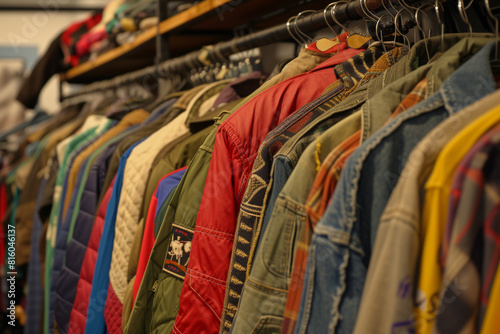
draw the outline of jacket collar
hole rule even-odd
[[[440,90],[446,109],[452,112],[456,112],[496,90],[496,84],[490,66],[490,55],[495,43],[495,41],[484,46],[473,56],[455,71],[442,85]]]
[[[234,79],[227,79],[204,85],[192,98],[186,108],[186,112],[189,113],[185,123],[188,128],[192,122],[203,116],[204,115],[200,115],[200,108],[203,104],[207,100],[215,95],[220,93],[224,87],[225,87]]]
[[[476,53],[492,39],[484,37],[463,38],[469,34],[451,34],[444,37],[445,45],[448,51],[442,54],[435,62],[421,66],[412,71],[412,67],[415,62],[415,55],[419,55],[421,52],[426,53],[424,44],[420,42],[415,44],[407,55],[403,56],[397,63],[376,80],[372,80],[368,88],[368,100],[362,109],[362,140],[365,140],[379,129],[390,116],[401,100],[401,95],[407,95],[422,79],[427,78],[428,89],[426,95],[431,96],[441,87],[444,80],[468,57]],[[430,52],[432,47],[438,48],[441,40],[431,37],[429,47]],[[489,66],[488,60],[485,66]],[[481,36],[492,36],[483,34]]]

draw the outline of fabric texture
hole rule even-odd
[[[133,289],[133,301],[134,303],[141,282],[154,244],[155,236],[155,218],[161,206],[173,190],[179,183],[185,173],[187,167],[175,171],[163,177],[158,184],[154,196],[155,200],[151,200],[148,214],[146,220],[144,231],[144,236],[141,244],[140,257],[134,284]]]
[[[234,113],[219,127],[210,164],[202,200],[198,214],[188,269],[185,280],[191,284],[184,284],[178,314],[173,332],[197,331],[202,329],[215,332],[219,330],[225,292],[225,288],[236,224],[237,210],[244,194],[256,153],[265,136],[291,114],[320,95],[326,87],[337,79],[331,68],[358,54],[361,50],[345,49],[346,44],[342,43],[338,45],[339,52],[309,72],[284,81],[258,95]],[[189,320],[195,308],[205,309],[210,316],[197,317],[195,321]],[[210,243],[216,250],[208,260],[204,255]],[[231,175],[231,178],[221,178],[220,175]],[[275,112],[264,112],[270,109]]]
[[[70,310],[73,301],[64,298],[72,299],[73,290],[70,277],[76,279],[79,265],[83,259],[84,254],[82,245],[86,244],[90,235],[90,230],[82,230],[77,243],[71,243],[76,219],[84,225],[85,221],[93,222],[96,205],[96,198],[92,195],[97,191],[98,185],[97,174],[93,173],[86,192],[85,188],[89,175],[90,168],[97,157],[110,143],[120,137],[129,128],[140,123],[148,116],[144,110],[137,110],[126,116],[116,125],[104,133],[75,157],[67,179],[71,178],[71,172],[78,171],[72,192],[69,188],[70,179],[68,183],[67,196],[71,198],[67,211],[57,235],[50,281],[50,313],[58,315],[54,318],[58,321],[59,331],[66,334]],[[76,253],[67,254],[75,261],[71,261],[70,267],[63,268],[68,245],[71,245],[71,251]],[[85,214],[79,215],[82,202],[84,206],[82,210]],[[60,308],[55,312],[56,305]]]
[[[315,226],[324,213],[340,177],[341,172],[347,160],[357,147],[359,147],[361,139],[361,131],[359,130],[350,136],[328,154],[326,158],[322,161],[321,166],[317,166],[318,172],[313,185],[306,202],[305,208],[307,212],[306,222],[301,233],[296,247],[294,259],[293,272],[291,275],[291,281],[284,314],[283,333],[292,333],[295,327],[295,323],[300,305],[300,300],[302,292],[303,280],[307,263],[309,246]],[[427,89],[427,84],[424,78],[415,88],[410,94],[409,93],[390,117],[393,118],[424,99]]]
[[[55,313],[60,333],[66,333],[69,323],[71,310],[74,303],[81,267],[92,230],[96,212],[98,208],[98,201],[110,159],[114,150],[122,138],[127,134],[127,130],[100,147],[89,159],[86,169],[88,175],[82,190],[79,194],[81,204],[74,207],[71,221],[64,224],[69,223],[69,232],[65,256],[65,262],[61,269],[56,291]]]
[[[113,181],[102,200],[96,215],[94,223],[92,227],[92,231],[82,264],[80,275],[76,288],[76,293],[74,302],[71,311],[68,332],[70,334],[76,334],[81,332],[82,328],[85,328],[87,317],[93,279],[100,240],[103,231],[106,212],[108,204],[111,198],[114,182]],[[93,317],[94,313],[89,316]]]
[[[228,279],[222,324],[223,328],[222,333],[229,332],[238,308],[240,298],[245,281],[250,271],[255,248],[260,232],[266,204],[272,183],[272,177],[271,172],[273,159],[283,145],[300,130],[326,112],[341,101],[349,92],[355,88],[364,75],[383,53],[381,49],[373,48],[361,52],[334,68],[335,74],[338,79],[323,95],[298,110],[267,135],[260,147],[253,168],[239,211],[235,239]]]
[[[413,261],[413,254],[403,250],[411,247],[413,241],[407,239],[400,247],[400,252],[393,252],[384,259],[391,262],[381,264],[379,256],[375,261],[373,257],[375,238],[379,233],[379,224],[386,219],[382,217],[383,209],[388,210],[391,193],[395,194],[394,188],[399,180],[406,180],[408,176],[400,172],[406,165],[412,173],[417,162],[404,164],[417,144],[439,124],[447,118],[482,96],[487,95],[492,88],[489,83],[473,98],[468,97],[461,79],[471,75],[467,73],[478,71],[488,76],[489,70],[479,65],[483,46],[488,43],[488,39],[463,39],[451,48],[432,64],[426,66],[431,67],[427,75],[428,90],[430,97],[397,117],[371,137],[352,154],[343,171],[329,207],[315,229],[316,247],[327,247],[328,251],[334,245],[324,241],[325,232],[331,228],[326,222],[333,218],[340,222],[337,228],[348,229],[357,239],[361,230],[366,231],[366,235],[357,241],[357,254],[348,252],[345,246],[338,245],[339,256],[345,255],[346,269],[335,271],[339,274],[347,273],[348,268],[360,268],[359,277],[356,281],[367,282],[362,289],[363,294],[354,331],[361,334],[367,330],[379,332],[384,332],[399,328],[406,328],[413,312],[410,289],[391,293],[371,290],[365,269],[378,268],[385,268],[383,281],[397,279],[391,286],[397,289],[413,277],[404,268]],[[368,319],[365,315],[365,300],[377,301],[377,312]],[[354,208],[351,200],[345,198],[348,192],[356,191],[356,199],[360,205]],[[392,299],[386,303],[386,312],[380,315],[380,302],[388,299]],[[399,195],[408,204],[414,205],[415,195],[406,197]],[[304,287],[312,285],[312,276],[306,272]],[[401,157],[401,164],[389,166],[389,162],[397,157]],[[385,240],[386,245],[399,245],[405,238],[399,237],[396,242],[390,243]],[[377,189],[377,196],[370,201],[368,193]],[[344,211],[339,217],[333,214],[341,205]],[[394,258],[404,254],[404,264]],[[301,310],[307,297],[302,293]],[[411,217],[406,210],[403,215],[405,220]],[[303,316],[308,317],[312,314],[310,308]],[[315,259],[313,247],[311,246],[310,256]],[[402,140],[407,136],[412,136],[412,141]],[[406,313],[408,305],[407,301],[411,306],[410,314]],[[480,49],[468,62],[462,63]],[[399,270],[406,272],[403,276],[399,276]],[[314,265],[312,271],[317,272],[318,266]],[[377,292],[377,298],[373,299],[373,292]],[[350,188],[354,181],[355,189]],[[438,146],[431,144],[433,150]],[[452,68],[459,68],[454,73]],[[345,208],[340,201],[345,201]],[[348,297],[348,289],[344,294]],[[350,289],[356,288],[349,284]],[[310,323],[314,322],[311,315]],[[308,267],[313,264],[308,261]],[[323,223],[327,225],[320,228]]]
[[[469,125],[454,137],[443,149],[436,160],[434,167],[425,185],[425,199],[423,205],[422,217],[420,231],[422,238],[422,256],[420,261],[415,312],[415,320],[417,331],[424,333],[431,333],[437,313],[436,307],[440,307],[440,301],[433,300],[432,296],[439,295],[443,279],[451,278],[450,282],[459,282],[455,275],[450,276],[446,275],[446,268],[454,269],[455,252],[449,255],[450,266],[445,266],[445,276],[442,275],[442,268],[440,256],[447,218],[447,205],[454,174],[458,166],[467,153],[482,136],[500,121],[500,108],[495,108]],[[440,315],[445,319],[452,313],[456,316],[463,306],[460,301],[467,303],[470,295],[472,300],[479,298],[478,290],[474,295],[474,286],[484,286],[478,281],[479,273],[468,270],[460,271],[461,283],[469,282],[471,287],[464,295],[460,296],[456,302],[444,304],[444,311]],[[462,329],[458,326],[453,328],[445,321],[436,324],[438,332],[445,332],[449,329],[455,332],[468,329],[474,330],[476,321],[468,321],[468,326]],[[467,241],[470,243],[475,241],[476,229],[483,223],[474,228],[467,233],[468,240],[462,240],[463,244],[459,245],[466,249]],[[498,262],[485,264],[492,270],[496,270]],[[477,316],[478,309],[473,308],[470,313],[473,318]],[[468,223],[472,222],[464,217],[471,217],[471,214],[461,216]],[[493,204],[481,206],[485,209],[494,206],[495,200]],[[452,284],[448,288],[459,288],[458,284]],[[467,314],[459,318],[463,321],[467,319]],[[456,227],[463,226],[463,221]]]
[[[399,58],[405,54],[405,49],[398,48],[381,56],[368,71],[356,86],[346,91],[346,98],[340,103],[324,112],[312,122],[307,124],[280,149],[273,162],[273,182],[255,257],[255,263],[251,272],[240,303],[241,310],[238,314],[232,332],[249,330],[248,326],[254,322],[247,317],[252,313],[259,321],[259,327],[271,329],[275,327],[281,328],[292,264],[295,245],[304,221],[305,213],[304,204],[312,183],[316,174],[315,165],[317,160],[323,160],[328,152],[360,127],[360,123],[351,121],[356,112],[371,94],[370,88],[384,72],[391,68]],[[260,304],[272,304],[274,308],[259,310],[254,307]],[[317,151],[318,143],[321,143],[321,152]]]
[[[309,71],[332,55],[316,53],[306,50],[302,50],[297,58],[293,60],[277,75],[267,81],[260,88],[227,112],[223,113],[216,119],[215,128],[206,138],[190,164],[173,197],[166,212],[155,242],[137,297],[131,316],[125,329],[126,333],[149,333],[153,331],[170,332],[177,314],[180,293],[183,281],[179,278],[172,275],[166,275],[163,269],[172,229],[173,221],[177,225],[192,231],[194,226],[209,165],[214,144],[217,127],[233,112],[264,90],[280,82],[297,74]],[[189,183],[189,187],[183,185]]]
[[[126,162],[132,151],[140,142],[134,144],[125,152],[120,160],[120,164],[113,187],[111,199],[109,201],[105,216],[104,226],[100,241],[91,291],[87,312],[85,331],[86,334],[100,333],[105,333],[106,325],[104,315],[105,305],[107,297],[109,285],[109,271],[113,248],[113,244],[117,211],[122,185],[123,175]]]
[[[107,304],[111,308],[115,308],[114,303],[118,302],[123,304],[125,296],[125,289],[129,282],[127,272],[132,243],[139,223],[142,198],[146,186],[144,182],[157,152],[166,144],[190,130],[184,125],[189,114],[196,111],[204,100],[195,97],[189,104],[186,110],[170,123],[150,136],[132,152],[125,168],[122,193],[119,204],[116,222],[114,243],[110,271],[110,285],[114,292],[115,298]],[[222,81],[209,85],[196,94],[204,97],[206,94],[216,95],[229,81]]]
[[[57,130],[48,135],[47,141],[41,151],[39,156],[35,159],[27,179],[25,182],[34,188],[38,189],[41,182],[39,173],[46,165],[52,150],[56,144],[76,130],[83,122],[79,120],[69,121],[75,118],[81,106],[77,106],[64,111],[54,124]],[[25,191],[20,195],[19,202],[19,210],[17,210],[15,218],[16,222],[16,231],[17,235],[16,242],[17,247],[16,254],[16,263],[19,265],[27,264],[29,259],[29,251],[31,243],[32,221],[37,193]]]

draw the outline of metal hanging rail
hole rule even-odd
[[[260,31],[210,46],[204,47],[203,49],[191,52],[183,56],[167,60],[156,66],[150,66],[143,69],[121,75],[114,78],[89,84],[80,91],[62,98],[64,100],[120,86],[128,83],[140,81],[141,79],[149,77],[163,77],[172,73],[183,73],[193,68],[205,65],[203,60],[207,60],[215,62],[220,62],[221,57],[227,57],[236,53],[267,45],[274,42],[282,41],[291,39],[288,24],[283,24]],[[362,19],[367,17],[366,10],[373,11],[381,7],[383,0],[355,0],[347,3],[338,3],[335,8],[335,16],[338,22],[344,23],[349,21]],[[323,29],[328,27],[323,11],[305,16],[301,16],[292,23],[296,28],[305,33],[318,30]],[[331,16],[327,16],[330,25],[335,26],[336,24]]]

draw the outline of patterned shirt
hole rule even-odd
[[[440,292],[441,296],[455,298],[446,298],[447,302],[442,312],[437,315],[434,332],[438,333],[475,331],[480,328],[489,303],[493,284],[497,271],[499,261],[500,241],[499,225],[500,217],[500,185],[499,181],[500,151],[500,125],[499,123],[477,142],[464,158],[456,170],[449,198],[449,217],[443,238],[449,246],[446,258],[441,259],[444,266],[444,277]],[[461,321],[450,321],[457,318]]]
[[[296,252],[292,276],[292,280],[289,291],[285,311],[285,318],[282,333],[284,334],[293,333],[300,304],[304,276],[307,264],[309,247],[315,225],[323,215],[328,205],[340,177],[341,172],[347,160],[354,151],[359,147],[361,140],[361,129],[348,138],[329,154],[326,159],[322,162],[310,194],[306,203],[306,209],[308,213],[307,222],[305,225],[298,244]],[[390,118],[391,119],[402,113],[414,105],[424,100],[427,92],[427,80],[423,78],[398,106]]]

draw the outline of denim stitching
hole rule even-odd
[[[345,228],[345,232],[350,240],[352,237],[352,231],[356,218],[356,214],[355,210],[356,204],[356,197],[358,190],[358,184],[363,166],[364,162],[373,149],[404,122],[426,112],[431,111],[438,107],[441,101],[436,97],[436,101],[431,100],[428,104],[420,107],[414,108],[413,112],[405,113],[406,117],[398,117],[392,122],[387,125],[380,130],[378,136],[374,137],[360,154],[355,161],[351,171],[350,184],[350,188],[345,195],[346,197],[346,203],[349,203],[346,214],[347,215],[344,219],[344,223],[335,227],[339,229]],[[349,262],[350,252],[346,252],[344,256],[344,262],[338,268],[341,279],[340,287],[334,297],[334,304],[332,308],[332,313],[333,319],[330,325],[333,330],[339,319],[339,306],[346,288],[346,281],[345,283],[347,263]],[[323,231],[321,221],[317,226],[318,231]],[[324,227],[328,230],[328,226]]]

